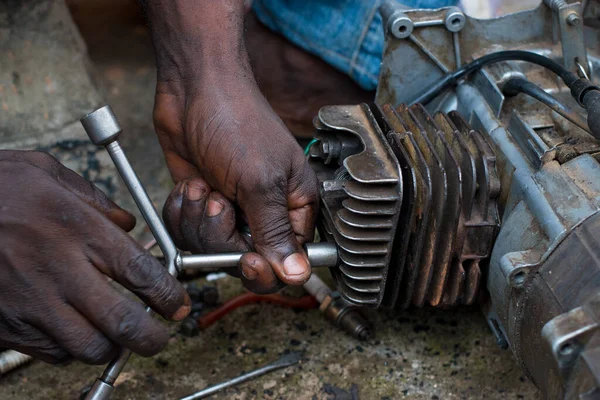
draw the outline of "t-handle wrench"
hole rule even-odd
[[[168,270],[171,275],[176,276],[178,272],[177,268],[179,253],[171,237],[162,222],[158,213],[121,147],[117,139],[121,132],[121,128],[110,106],[104,106],[81,119],[82,124],[92,142],[99,146],[105,146],[118,171],[129,190],[143,216],[149,228],[160,246],[166,261]],[[114,390],[114,384],[131,355],[131,351],[123,348],[120,355],[110,363],[92,387],[86,398],[90,400],[104,400],[109,398]],[[153,312],[148,306],[147,312]]]
[[[108,152],[130,192],[163,253],[170,274],[176,276],[180,268],[200,269],[217,267],[221,268],[236,267],[243,253],[238,253],[207,255],[180,255],[174,243],[153,204],[117,140],[121,132],[121,128],[114,114],[109,106],[105,106],[84,117],[81,122],[92,142],[97,145],[106,147]],[[107,400],[114,390],[114,384],[131,355],[129,350],[123,349],[118,357],[108,365],[101,376],[97,380],[86,397],[87,400]],[[313,267],[336,267],[338,262],[338,254],[336,244],[326,243],[305,244],[309,261]],[[153,312],[148,306],[147,311]]]

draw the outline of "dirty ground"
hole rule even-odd
[[[330,325],[317,310],[300,312],[270,305],[254,305],[234,312],[195,338],[186,338],[177,333],[177,326],[173,323],[171,343],[164,352],[152,358],[132,357],[118,383],[114,399],[171,399],[183,396],[273,361],[283,352],[302,350],[306,356],[300,365],[281,370],[216,395],[214,399],[444,399],[453,398],[476,399],[539,399],[539,392],[527,380],[510,352],[499,349],[480,312],[474,309],[452,311],[416,310],[400,313],[370,312],[369,317],[376,327],[376,338],[366,343],[359,343]],[[73,2],[74,15],[87,42],[97,73],[97,82],[108,102],[115,110],[124,128],[124,145],[156,205],[161,205],[172,185],[153,131],[151,119],[155,73],[148,33],[142,21],[130,7],[118,14],[105,5],[116,3],[112,1]],[[35,362],[0,378],[0,399],[42,398],[73,399],[78,397],[82,388],[93,382],[103,369],[75,363],[67,366],[51,367],[40,362]],[[217,281],[222,298],[226,299],[243,291],[240,284],[231,277]],[[118,193],[117,202],[130,210],[136,210],[127,193]],[[140,221],[134,235],[141,241],[149,239],[149,234]]]

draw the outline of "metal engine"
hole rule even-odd
[[[594,124],[598,111],[583,100],[597,80],[593,72],[600,67],[600,3],[548,0],[536,9],[489,20],[473,19],[454,7],[436,10],[405,10],[395,1],[385,1],[381,10],[386,31],[386,46],[375,104],[323,107],[315,121],[317,142],[310,148],[310,161],[320,180],[322,201],[321,236],[339,246],[341,265],[332,270],[342,296],[358,306],[400,308],[429,306],[445,308],[479,303],[500,346],[512,349],[522,367],[537,386],[550,398],[600,399],[600,142]],[[547,68],[517,59],[489,63],[450,81],[446,78],[478,58],[505,50],[525,50],[547,57],[582,79],[569,87]]]

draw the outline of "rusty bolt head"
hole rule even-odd
[[[581,20],[578,14],[576,13],[572,13],[568,15],[567,19],[567,23],[572,26],[579,26],[581,22]]]

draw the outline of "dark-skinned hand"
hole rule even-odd
[[[163,317],[174,320],[184,319],[190,309],[190,300],[183,288],[158,261],[133,241],[125,231],[134,228],[135,218],[113,203],[96,187],[59,163],[52,156],[37,152],[0,151],[0,186],[3,190],[0,202],[0,347],[11,348],[51,363],[61,363],[74,359],[93,364],[106,363],[117,355],[121,346],[143,356],[151,356],[163,349],[169,337],[166,329],[160,322],[146,313],[143,304],[126,297],[110,284],[106,277],[111,278],[137,295]]]
[[[157,56],[158,80],[155,101],[154,122],[172,177],[176,183],[201,177],[204,183],[197,188],[195,183],[176,187],[188,201],[202,201],[212,189],[240,208],[249,226],[256,252],[247,254],[241,259],[241,269],[246,285],[256,291],[269,292],[281,288],[279,282],[301,286],[310,276],[310,265],[301,244],[312,240],[318,204],[317,181],[298,144],[260,92],[250,68],[243,39],[244,0],[225,0],[217,2],[205,0],[190,2],[180,0],[166,1],[148,1],[148,13]],[[221,239],[227,231],[223,225],[215,225],[209,232],[195,220],[182,211],[180,223],[205,235]],[[245,241],[212,242],[212,251],[250,250]],[[178,241],[180,248],[202,251],[194,242]]]

